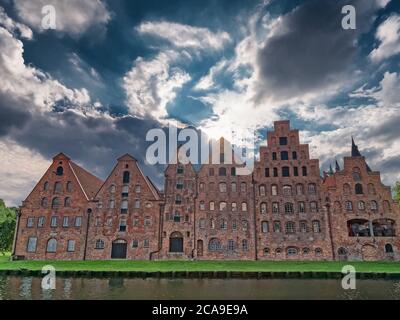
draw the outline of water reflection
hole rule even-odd
[[[249,279],[152,279],[96,278],[57,278],[55,290],[42,290],[41,285],[41,278],[32,277],[0,276],[0,299],[112,299],[255,299],[335,299],[348,300],[371,299],[400,299],[400,282],[393,280],[370,280],[358,279],[356,285],[356,290],[342,290],[341,285],[341,280],[297,279],[268,279],[263,280]]]

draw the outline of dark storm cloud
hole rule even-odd
[[[349,74],[354,68],[355,58],[359,50],[355,41],[360,34],[369,30],[373,21],[373,15],[378,8],[377,1],[371,0],[334,1],[330,0],[310,0],[284,16],[278,33],[267,40],[265,45],[259,52],[257,57],[260,68],[260,80],[258,99],[266,95],[278,99],[284,99],[296,97],[325,87],[332,84]],[[341,8],[347,4],[355,5],[357,16],[357,30],[344,30],[341,25],[342,17]]]
[[[399,127],[400,119],[400,115],[397,115],[383,122],[379,122],[379,126],[375,128],[370,128],[372,129],[368,130],[367,137],[371,138],[385,142],[385,141],[389,144],[390,144],[398,139],[400,135],[400,125]]]
[[[18,101],[14,100],[13,98],[2,93],[0,93],[0,137],[8,134],[12,128],[19,128],[29,121],[31,115],[27,108],[28,104],[28,101],[21,101],[21,99]]]

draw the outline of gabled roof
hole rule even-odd
[[[103,181],[97,177],[87,171],[75,163],[71,161],[69,161],[70,167],[74,174],[81,187],[87,198],[88,200],[93,199],[97,192],[99,190],[103,183]]]
[[[117,159],[117,161],[137,161],[137,159],[131,155],[127,153]]]

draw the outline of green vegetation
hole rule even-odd
[[[393,189],[394,193],[394,198],[400,205],[400,181],[397,181]]]
[[[0,199],[0,254],[4,255],[6,252],[11,250],[12,246],[15,228],[16,220],[16,209],[7,207],[2,199]]]
[[[293,271],[340,272],[343,266],[347,264],[353,265],[358,272],[377,272],[400,273],[400,263],[396,262],[320,262],[280,261],[276,262],[266,261],[124,261],[120,260],[106,261],[9,261],[9,256],[0,257],[0,270],[16,270],[20,269],[39,270],[45,265],[52,265],[59,271],[137,271],[154,272],[159,271],[163,272],[172,271],[251,271],[280,272]]]

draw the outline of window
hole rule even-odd
[[[300,221],[300,232],[305,233],[308,231],[307,222],[308,221]]]
[[[247,212],[247,203],[246,202],[242,202],[241,209],[241,210],[245,212],[246,210]]]
[[[184,172],[184,167],[182,165],[178,165],[177,168],[177,174],[183,174]]]
[[[48,240],[47,245],[46,251],[50,253],[55,253],[57,248],[57,240],[53,238],[52,238]]]
[[[293,160],[297,160],[297,153],[298,152],[294,151],[292,153],[292,158]]]
[[[115,185],[111,185],[109,189],[109,192],[112,193],[112,194],[116,192],[116,186]]]
[[[58,218],[54,216],[52,218],[51,216],[51,221],[50,226],[53,227],[57,227],[58,222]]]
[[[285,166],[286,167],[282,167],[282,176],[285,177],[289,177],[290,175],[289,167]]]
[[[226,168],[222,167],[223,168],[219,168],[218,173],[219,171],[219,176],[226,176]]]
[[[220,183],[219,186],[219,191],[223,193],[225,193],[227,190],[226,183]]]
[[[75,240],[68,240],[67,245],[67,251],[70,252],[74,252],[75,250]]]
[[[69,217],[63,217],[63,224],[62,225],[64,228],[69,227]]]
[[[298,252],[297,248],[291,247],[290,246],[287,250],[287,255],[290,256],[294,256],[298,254]]]
[[[346,184],[343,185],[343,191],[345,195],[349,195],[351,193],[350,189],[350,185],[346,183]]]
[[[56,175],[58,176],[62,176],[63,174],[63,167],[62,166],[58,166],[56,170]]]
[[[275,166],[275,168],[273,168],[273,175],[274,177],[278,177],[278,170]]]
[[[385,253],[391,253],[395,252],[393,250],[393,246],[390,244],[385,244]]]
[[[268,233],[269,231],[269,225],[267,221],[263,221],[262,224],[262,233]]]
[[[44,191],[48,191],[49,189],[49,183],[46,181],[44,184],[43,189]]]
[[[248,251],[248,240],[244,239],[242,241],[242,250],[244,251]]]
[[[211,201],[209,204],[209,209],[210,211],[214,211],[215,209],[215,205],[214,201]]]
[[[265,177],[270,177],[270,172],[269,168],[265,168]]]
[[[315,251],[315,255],[319,256],[322,255],[322,249],[320,248],[316,248]]]
[[[110,209],[114,209],[115,207],[115,200],[111,199],[109,202],[109,207]]]
[[[138,248],[139,244],[138,239],[137,241],[136,239],[132,241],[132,248]]]
[[[273,231],[277,233],[280,233],[281,231],[281,225],[279,221],[274,221],[273,227]]]
[[[64,207],[71,207],[71,202],[72,202],[70,197],[66,197],[64,201]]]
[[[141,193],[141,188],[140,184],[136,184],[135,187],[135,193]]]
[[[249,225],[247,220],[243,220],[242,223],[242,231],[247,231],[248,229],[248,227]]]
[[[266,190],[264,185],[261,185],[259,188],[259,195],[261,196],[265,196],[266,194]]]
[[[365,210],[365,202],[363,201],[359,201],[358,204],[358,210],[363,211]]]
[[[206,222],[204,218],[200,219],[199,223],[199,227],[200,229],[204,229],[205,227],[205,222]]]
[[[372,200],[370,204],[372,212],[373,211],[378,211],[378,203],[374,200]]]
[[[286,222],[285,229],[285,230],[287,234],[291,234],[295,233],[295,226],[294,222],[288,221],[290,222]]]
[[[234,220],[232,222],[232,230],[235,231],[237,230],[237,222],[238,221]]]
[[[288,152],[286,151],[281,151],[281,160],[289,160]]]
[[[53,197],[52,204],[52,208],[59,208],[60,206],[60,198],[56,197],[54,199]]]
[[[39,228],[44,227],[45,221],[45,217],[42,216],[38,218],[38,225],[37,225]]]
[[[293,212],[293,203],[285,203],[285,214],[292,214]]]
[[[356,167],[354,168],[353,169],[353,173],[352,173],[354,181],[361,181],[361,178],[360,169]]]
[[[210,239],[209,246],[209,251],[213,252],[218,251],[220,251],[222,248],[221,244],[219,240],[215,238],[211,238],[213,239]]]
[[[320,233],[321,231],[320,226],[320,222],[318,220],[314,220],[312,223],[313,227],[313,232],[316,233]]]
[[[104,249],[104,241],[100,239],[97,239],[95,245],[95,249]]]
[[[227,229],[227,223],[225,219],[222,219],[220,223],[220,229],[225,230]]]
[[[54,192],[57,193],[61,193],[62,191],[62,183],[60,182],[56,182],[54,186]]]
[[[138,217],[135,217],[133,220],[133,225],[134,227],[138,227],[140,223],[140,221]]]
[[[28,239],[27,248],[27,252],[31,253],[36,252],[37,244],[37,238],[35,237],[29,237]]]
[[[95,226],[97,227],[101,227],[102,226],[101,217],[100,218],[99,216],[95,218]]]
[[[242,182],[241,185],[241,192],[245,193],[247,189],[247,186],[245,182]]]
[[[72,192],[73,191],[72,182],[70,181],[68,181],[66,187],[67,192]]]
[[[292,187],[290,185],[286,185],[284,186],[283,187],[283,195],[286,196],[292,196]]]
[[[176,187],[178,189],[183,189],[183,180],[182,178],[178,178],[177,180]]]
[[[79,216],[75,218],[75,227],[81,227],[82,223],[82,217]]]
[[[173,218],[173,221],[176,222],[180,222],[180,213],[179,211],[175,211]]]
[[[294,172],[293,170],[294,177],[295,176],[299,176],[298,169],[298,167],[293,167]]]
[[[302,184],[297,184],[296,187],[296,191],[297,195],[303,195],[304,193],[304,189]]]
[[[27,222],[27,226],[28,228],[32,228],[34,225],[34,218],[32,217],[28,217]]]
[[[225,202],[220,202],[219,205],[219,211],[225,211],[227,208],[227,203]]]
[[[119,232],[125,232],[126,230],[126,221],[125,219],[121,219],[119,225]]]
[[[124,197],[128,197],[129,193],[129,185],[123,185],[122,189],[122,193],[121,196]]]
[[[363,188],[361,184],[359,183],[358,182],[355,186],[355,194],[363,194]]]
[[[149,240],[148,239],[144,239],[143,246],[145,248],[149,248]]]
[[[298,205],[298,212],[301,213],[305,213],[305,203],[303,202],[299,202]]]
[[[307,168],[308,167],[304,166],[302,168],[302,176],[307,176]]]
[[[123,174],[123,182],[124,184],[128,184],[130,181],[130,172],[128,171],[124,171]]]
[[[277,196],[278,194],[278,186],[276,185],[272,185],[271,188],[271,193],[273,196]]]
[[[270,249],[268,248],[264,248],[263,250],[264,256],[266,256],[270,254]]]
[[[210,219],[210,227],[211,229],[215,229],[215,223],[214,219]]]
[[[273,202],[272,205],[272,213],[277,214],[279,213],[279,203],[277,202]]]
[[[279,144],[282,145],[287,145],[287,137],[280,137],[279,140]]]
[[[182,198],[180,194],[177,194],[175,197],[175,204],[179,205],[182,204]]]
[[[235,242],[232,240],[228,240],[228,251],[234,251],[235,249]]]
[[[47,208],[48,204],[48,202],[47,198],[42,198],[41,201],[41,205],[43,208]]]
[[[346,201],[346,210],[349,212],[353,211],[353,205],[351,201]]]
[[[305,255],[310,253],[310,249],[307,247],[306,247],[302,249],[303,254],[305,254]]]
[[[261,214],[266,214],[267,212],[267,203],[264,202],[260,204],[260,210]]]
[[[311,183],[309,184],[308,185],[308,193],[311,194],[316,194],[316,185],[312,183]]]
[[[234,182],[232,182],[231,185],[231,191],[233,192],[237,192],[237,184]]]
[[[200,201],[199,206],[200,210],[203,210],[201,211],[205,210],[205,202],[204,201]]]
[[[310,204],[310,211],[313,212],[318,212],[318,207],[317,202],[313,201],[311,201]]]
[[[144,222],[145,227],[146,226],[150,226],[151,224],[151,218],[147,216],[146,218],[145,216]]]
[[[214,170],[215,169],[211,168],[209,170],[209,176],[214,176]]]
[[[236,176],[236,169],[237,168],[233,167],[231,169],[231,176]]]
[[[231,205],[231,210],[232,212],[236,212],[237,210],[237,203],[236,202],[232,202]]]
[[[276,152],[273,152],[272,155],[272,160],[277,160],[277,156]]]
[[[121,203],[121,211],[120,209],[121,214],[126,214],[128,211],[128,200],[122,200]]]

